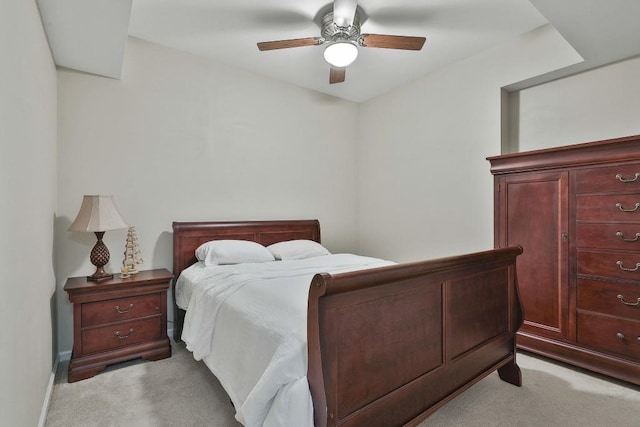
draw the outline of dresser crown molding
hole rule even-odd
[[[535,171],[553,169],[606,164],[607,163],[623,162],[636,160],[640,161],[640,135],[605,140],[523,152],[500,155],[486,158],[491,162],[491,173],[497,175],[518,172]]]

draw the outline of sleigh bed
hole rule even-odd
[[[521,386],[521,375],[515,359],[515,335],[523,320],[517,292],[515,262],[522,249],[511,247],[466,255],[336,274],[316,273],[309,285],[306,319],[307,359],[306,378],[310,392],[315,426],[414,426],[475,383],[496,370],[503,381]],[[177,278],[184,269],[198,262],[193,252],[203,243],[214,240],[250,240],[266,246],[277,242],[302,239],[320,242],[320,224],[315,220],[212,222],[174,222],[174,273]],[[175,339],[180,342],[185,312],[175,306]]]

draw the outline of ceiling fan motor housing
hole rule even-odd
[[[332,11],[327,12],[322,19],[321,28],[321,35],[325,42],[350,41],[355,43],[359,43],[361,19],[360,18],[362,12],[359,6],[355,14],[352,25],[345,27],[339,26],[334,22],[333,13]]]

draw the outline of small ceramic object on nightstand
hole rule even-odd
[[[137,266],[142,264],[143,262],[136,231],[134,226],[130,226],[128,231],[126,240],[123,264],[121,272],[122,273],[121,278],[125,278],[138,273]]]

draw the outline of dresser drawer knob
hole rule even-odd
[[[120,335],[120,332],[118,331],[116,331],[114,335],[119,339],[125,339],[129,337],[134,333],[134,329],[132,328],[131,328],[128,333],[127,335]]]
[[[624,304],[630,306],[636,306],[640,305],[640,296],[635,303],[625,301],[624,296],[620,294],[616,297]]]
[[[622,203],[616,203],[616,207],[622,211],[623,212],[633,212],[637,211],[640,207],[640,202],[636,202],[638,203],[635,203],[635,207],[631,209],[626,209],[624,208]]]
[[[621,340],[624,340],[625,339],[625,335],[623,333],[619,332],[617,334],[616,332],[616,337]]]
[[[114,310],[120,314],[124,314],[130,312],[131,310],[134,306],[133,304],[129,304],[129,305],[128,309],[121,310],[119,305],[116,305],[114,309],[116,309]]]
[[[640,268],[640,263],[636,263],[636,264],[635,268],[630,268],[624,267],[623,262],[618,260],[616,263],[622,271],[635,272]]]
[[[616,237],[617,237],[621,240],[627,242],[635,242],[639,240],[640,238],[640,233],[636,233],[635,238],[627,238],[625,237],[623,232],[619,231],[617,232],[616,233]]]
[[[636,172],[634,178],[626,179],[621,175],[623,174],[618,174],[615,176],[618,181],[624,183],[629,183],[637,181],[640,176],[640,172]]]

